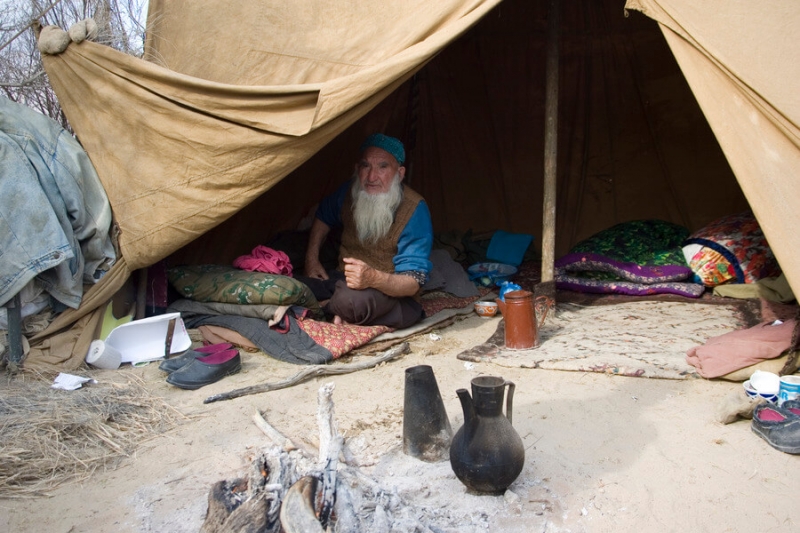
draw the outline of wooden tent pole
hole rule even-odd
[[[544,153],[544,187],[541,280],[541,288],[537,286],[537,293],[555,298],[554,266],[555,258],[556,186],[557,152],[558,109],[559,51],[558,27],[559,23],[559,7],[558,0],[550,0],[548,15],[546,64],[545,112]]]
[[[138,276],[137,281],[137,288],[135,312],[135,320],[139,320],[146,317],[148,275],[147,268],[141,268],[136,271]]]

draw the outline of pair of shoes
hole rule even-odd
[[[234,347],[230,342],[204,346],[194,349],[190,349],[183,353],[179,356],[167,359],[161,362],[159,369],[168,373],[172,373],[189,363],[193,360],[200,357],[204,357],[213,353],[231,349]]]
[[[751,427],[752,431],[768,442],[771,446],[780,451],[791,454],[800,454],[800,400],[789,400],[778,406],[768,403],[760,404],[754,409]]]
[[[179,388],[190,390],[194,390],[209,384],[215,383],[226,376],[239,372],[241,368],[241,359],[238,349],[230,349],[193,359],[179,369],[170,373],[165,381]]]

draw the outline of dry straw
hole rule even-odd
[[[88,385],[73,391],[51,389],[52,380],[42,376],[18,375],[12,379],[0,377],[0,494],[0,498],[19,498],[43,496],[63,482],[86,480],[96,470],[113,469],[125,458],[130,456],[142,442],[175,426],[183,415],[147,390],[139,378],[125,374],[125,382],[104,382]]]

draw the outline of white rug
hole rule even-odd
[[[586,306],[570,303],[558,304],[555,313],[551,311],[539,333],[540,346],[531,350],[504,350],[504,329],[502,320],[496,333],[485,343],[458,355],[459,360],[490,362],[500,366],[608,373],[628,376],[679,379],[700,377],[694,368],[686,362],[686,351],[693,346],[704,344],[708,339],[746,326],[738,307],[727,305],[654,301],[644,301],[606,305]]]

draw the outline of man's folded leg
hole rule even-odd
[[[316,299],[320,302],[331,298],[335,289],[336,283],[341,280],[344,280],[344,273],[333,270],[328,272],[329,278],[325,280],[317,278],[313,278],[304,276],[296,276],[295,279],[307,285],[314,295]]]
[[[344,281],[338,281],[335,286],[335,290],[326,308],[326,312],[338,316],[347,323],[362,325],[383,325],[398,329],[409,327],[423,318],[424,313],[420,304],[411,297],[395,298],[387,295],[375,289],[356,290],[348,288]]]

